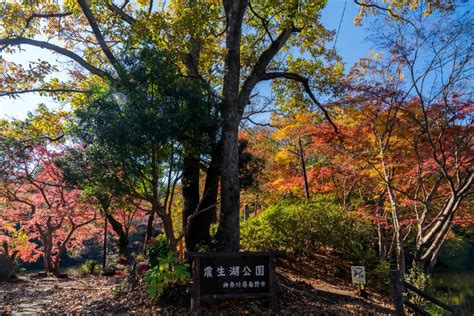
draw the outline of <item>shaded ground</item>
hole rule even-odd
[[[137,289],[131,292],[125,293],[121,291],[124,285],[125,277],[121,276],[111,277],[95,277],[60,279],[52,278],[35,278],[26,276],[20,278],[18,282],[0,283],[0,314],[33,313],[104,313],[169,314],[182,315],[188,313],[188,306],[164,306],[149,299],[143,287],[139,285]],[[330,266],[334,267],[334,258],[320,256],[307,260],[288,259],[281,262],[278,271],[280,290],[277,309],[283,314],[348,314],[352,313],[361,314],[393,314],[392,306],[378,294],[369,292],[369,298],[365,299],[358,297],[354,288],[348,281],[344,267],[338,271],[333,268],[328,271],[325,267]],[[203,303],[204,314],[270,314],[267,304],[264,300],[244,300],[242,301],[215,301]],[[334,270],[340,275],[334,277]]]

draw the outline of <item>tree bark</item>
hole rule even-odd
[[[111,214],[107,214],[107,218],[114,231],[118,236],[119,238],[118,242],[119,250],[119,254],[124,257],[128,259],[130,258],[130,255],[128,249],[129,244],[129,240],[127,232],[124,230],[123,225],[116,220]]]
[[[152,208],[149,212],[149,214],[147,224],[146,233],[143,247],[144,251],[148,245],[149,241],[152,237],[153,231],[153,224],[156,211],[154,207],[152,207]]]
[[[103,250],[103,262],[102,266],[104,271],[106,267],[107,255],[107,224],[108,226],[107,216],[104,216],[104,233]]]
[[[307,178],[306,165],[305,161],[303,148],[301,140],[301,137],[298,137],[299,153],[300,158],[301,162],[302,169],[302,173],[304,180],[305,192],[305,196],[308,201],[310,197],[308,180]]]
[[[221,182],[222,187],[221,196],[222,195],[218,234],[219,249],[225,251],[238,251],[240,248],[240,215],[239,217],[240,201],[239,168],[238,159],[238,128],[240,120],[241,103],[239,96],[241,63],[240,65],[240,49],[242,30],[243,17],[247,7],[248,1],[244,0],[225,0],[224,5],[226,20],[226,44],[225,71],[223,83],[222,115],[223,119],[223,166]]]
[[[220,250],[233,251],[238,251],[240,247],[240,189],[239,178],[238,155],[238,123],[236,124],[227,124],[232,126],[225,126],[223,136],[223,160],[222,181],[222,197],[218,236]],[[227,121],[234,122],[235,117]]]
[[[204,244],[208,245],[211,243],[210,226],[217,218],[216,214],[219,180],[221,171],[222,157],[221,150],[222,146],[218,142],[214,147],[211,156],[211,160],[207,171],[203,195],[199,205],[198,214],[188,223],[189,227],[186,228],[185,233],[187,230],[186,243],[188,250],[195,251],[198,244]]]
[[[199,203],[200,194],[199,192],[200,164],[199,155],[193,154],[192,151],[185,154],[183,161],[182,184],[182,193],[184,202],[183,209],[182,229],[185,232],[187,228],[188,218],[197,211]],[[194,230],[185,235],[186,248],[190,249],[194,249],[194,247],[197,242],[196,238],[193,236],[196,230]]]
[[[174,230],[172,220],[171,213],[167,213],[162,215],[161,217],[163,221],[163,225],[164,231],[166,236],[169,241],[172,251],[176,252],[177,248],[177,243],[176,239],[174,235]]]

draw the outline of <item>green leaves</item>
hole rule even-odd
[[[189,264],[179,264],[177,256],[171,251],[168,241],[164,235],[159,235],[155,240],[155,242],[147,248],[146,253],[151,269],[146,272],[143,279],[148,286],[147,290],[149,295],[153,298],[163,293],[164,289],[167,284],[175,282],[185,283],[190,277],[189,268]]]

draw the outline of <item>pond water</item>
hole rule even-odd
[[[456,270],[452,269],[450,270],[437,270],[432,274],[431,279],[432,286],[429,290],[434,296],[450,304],[455,304],[460,305],[464,315],[474,315],[474,269],[464,270]]]

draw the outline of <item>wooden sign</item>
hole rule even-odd
[[[354,284],[358,284],[365,285],[366,283],[366,279],[365,270],[364,266],[351,266],[352,283]]]
[[[283,252],[217,252],[213,253],[187,253],[188,258],[192,259],[193,271],[193,284],[191,304],[192,313],[197,313],[199,309],[200,300],[213,299],[263,298],[270,298],[270,307],[276,306],[271,301],[275,295],[276,285],[275,266],[274,257],[283,255]]]

